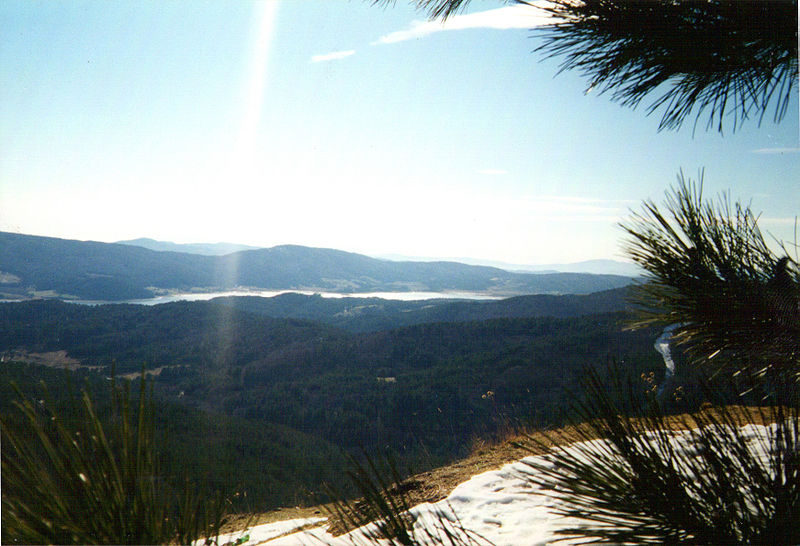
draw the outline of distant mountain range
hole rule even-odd
[[[582,294],[622,287],[632,282],[631,277],[616,275],[596,275],[581,273],[532,273],[510,272],[499,268],[469,265],[453,262],[395,262],[337,250],[288,245],[270,248],[238,251],[220,256],[170,251],[156,251],[133,245],[70,240],[0,232],[0,298],[54,297],[114,301],[147,298],[164,291],[212,291],[246,287],[265,290],[302,290],[345,293],[427,291],[436,292],[476,292],[503,297],[530,294]]]
[[[163,251],[178,252],[214,256],[220,256],[236,252],[247,250],[255,250],[261,247],[222,242],[218,243],[196,243],[182,244],[156,240],[148,238],[137,238],[137,239],[118,241],[118,244],[136,246],[156,251]]]
[[[395,254],[386,254],[372,257],[393,261],[436,262],[447,261],[473,265],[493,267],[515,272],[526,272],[549,273],[559,272],[605,274],[635,277],[640,276],[643,272],[638,266],[633,263],[607,259],[598,259],[562,264],[540,264],[536,265],[514,264],[498,261],[469,258],[451,258],[413,257]],[[140,238],[129,240],[119,241],[118,244],[137,246],[157,251],[168,251],[215,256],[219,256],[245,250],[256,250],[264,247],[258,247],[226,242],[214,243],[177,243],[146,238]]]
[[[620,275],[624,276],[637,277],[643,275],[643,270],[633,263],[608,259],[596,259],[564,264],[513,264],[505,262],[490,260],[483,260],[471,258],[452,258],[453,261],[470,265],[477,265],[495,267],[514,272],[525,272],[548,273],[563,272]],[[410,257],[394,254],[386,254],[378,257],[398,261],[410,260],[415,261],[439,261],[439,258],[415,257]]]

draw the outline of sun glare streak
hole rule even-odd
[[[279,5],[279,0],[265,0],[253,4],[253,23],[252,42],[249,53],[248,69],[244,86],[242,115],[227,171],[217,182],[220,186],[226,181],[231,181],[246,192],[253,191],[252,185],[259,183],[256,176],[256,149],[259,137],[263,107],[268,84],[270,55]],[[222,358],[226,360],[236,334],[234,326],[233,308],[222,307],[217,325],[219,345]],[[232,289],[239,285],[239,273],[240,255],[236,253],[219,259],[219,281],[222,289]]]
[[[234,159],[240,165],[251,166],[254,159],[255,145],[258,139],[267,81],[271,47],[279,5],[279,0],[266,0],[254,4],[254,35],[247,78],[241,124],[239,130],[237,146]]]

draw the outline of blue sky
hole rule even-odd
[[[0,3],[0,185],[0,230],[106,242],[143,236],[178,242],[233,242],[265,246],[290,243],[335,248],[369,254],[475,258],[521,264],[563,263],[596,258],[620,258],[621,220],[645,198],[660,201],[680,170],[693,178],[704,167],[706,195],[727,191],[762,211],[762,229],[780,238],[793,237],[795,215],[800,211],[800,164],[797,97],[782,124],[748,122],[737,133],[693,132],[691,123],[679,131],[657,132],[659,116],[618,106],[605,95],[585,93],[587,82],[577,73],[556,74],[559,60],[545,60],[535,52],[537,16],[501,2],[472,2],[468,13],[440,25],[400,0],[392,7],[374,7],[369,2],[321,0],[170,2],[42,2],[5,0]]]

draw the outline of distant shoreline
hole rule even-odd
[[[498,300],[516,296],[514,294],[502,295],[479,292],[458,291],[442,292],[424,291],[347,293],[307,290],[275,290],[241,289],[240,290],[175,292],[171,291],[148,298],[125,300],[85,300],[58,296],[32,297],[13,299],[0,299],[0,303],[15,303],[39,300],[55,300],[84,305],[130,304],[143,305],[155,305],[180,301],[207,301],[221,297],[258,297],[269,298],[287,294],[299,294],[307,296],[319,296],[325,298],[358,298],[363,299],[374,298],[390,300],[408,301],[449,299],[456,300]]]

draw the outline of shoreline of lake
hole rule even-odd
[[[394,292],[383,291],[356,293],[346,293],[304,290],[247,290],[243,289],[207,292],[180,292],[164,294],[148,298],[110,301],[106,300],[85,300],[61,298],[56,297],[43,299],[51,299],[83,305],[133,304],[138,305],[156,305],[181,301],[207,301],[222,297],[258,297],[269,298],[291,293],[309,296],[319,296],[325,298],[375,298],[402,301],[439,300],[443,299],[462,300],[498,300],[513,296],[509,295],[495,295],[478,292],[458,291],[444,292],[422,291]],[[29,301],[40,298],[28,298],[16,300],[0,300],[0,303],[11,303]]]

